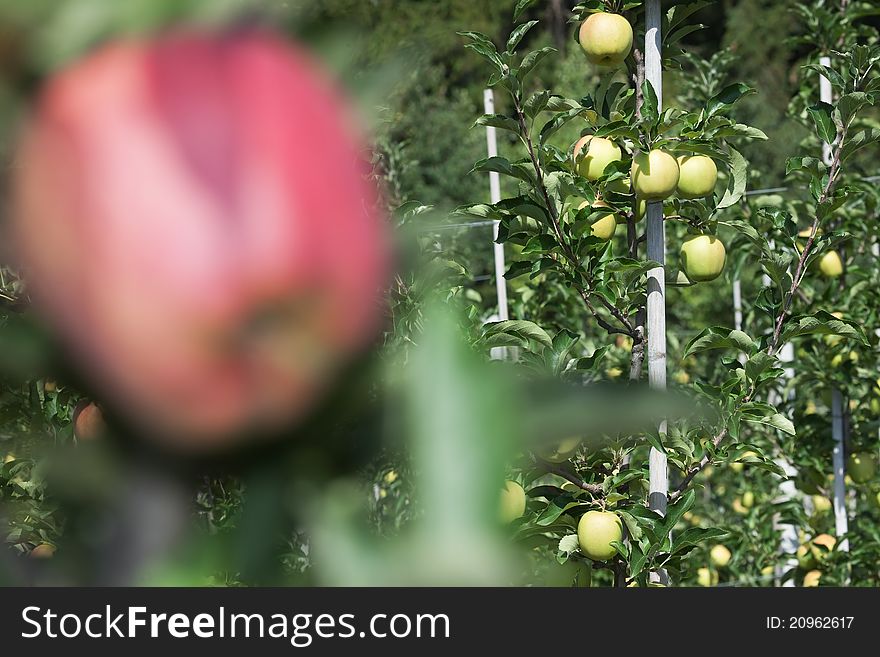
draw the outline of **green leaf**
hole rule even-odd
[[[861,92],[853,92],[840,97],[837,102],[837,110],[840,116],[841,124],[848,125],[851,121],[862,108],[872,103],[871,97],[867,93]]]
[[[474,126],[490,126],[510,131],[519,134],[519,124],[513,118],[499,114],[488,114],[480,117],[475,121]]]
[[[530,30],[538,24],[538,21],[529,21],[528,23],[524,23],[521,25],[517,25],[510,34],[510,38],[507,41],[507,52],[512,54],[516,49],[520,42],[529,30]]]
[[[519,0],[514,10],[513,15],[513,20],[517,21],[524,11],[534,4],[538,0]]]
[[[780,343],[784,343],[795,337],[812,334],[829,335],[839,335],[860,341],[864,345],[869,345],[862,327],[852,321],[840,319],[825,311],[819,311],[812,315],[805,315],[793,316],[786,321],[781,336]]]
[[[521,337],[526,340],[533,340],[549,348],[552,348],[552,339],[542,328],[533,322],[525,320],[507,320],[503,321],[484,324],[484,338],[488,337],[496,333],[504,333]]]
[[[721,209],[729,207],[737,203],[743,197],[746,188],[748,163],[745,159],[736,149],[729,147],[730,155],[730,176],[727,188],[722,198],[719,202],[717,208]]]
[[[837,135],[837,129],[833,120],[833,115],[834,107],[826,102],[818,102],[807,109],[808,112],[814,123],[817,134],[820,140],[828,144],[832,144],[835,140]]]
[[[517,73],[517,77],[521,82],[547,54],[558,52],[554,47],[546,46],[535,51],[529,52],[523,59]]]
[[[711,117],[720,112],[724,111],[745,95],[754,93],[754,89],[742,83],[734,83],[726,87],[708,101],[706,107],[706,113],[707,117]]]
[[[758,345],[745,333],[736,329],[732,330],[723,327],[713,326],[705,329],[688,344],[684,354],[685,358],[693,354],[714,349],[734,349],[745,352],[750,355],[755,353]]]
[[[683,515],[692,507],[695,501],[695,490],[690,489],[680,498],[673,504],[668,507],[666,516],[663,525],[666,533],[670,532],[675,526]]]
[[[534,176],[530,169],[520,164],[512,163],[505,158],[498,156],[480,159],[473,167],[472,172],[496,172],[522,180],[530,184],[534,184]]]
[[[517,26],[512,32],[506,44],[506,48],[509,53],[513,53],[520,42],[527,32],[539,22],[536,20],[532,20]]]
[[[779,413],[775,413],[768,415],[759,414],[755,415],[741,410],[743,421],[771,426],[789,435],[796,435],[794,424],[786,417]]]
[[[880,138],[880,129],[876,128],[866,128],[847,138],[842,147],[841,152],[841,162],[845,161],[855,152],[865,146],[877,142]]]
[[[558,551],[564,554],[569,555],[578,551],[579,549],[579,544],[577,534],[569,534],[560,539],[557,547]]]

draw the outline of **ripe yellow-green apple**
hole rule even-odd
[[[617,221],[615,215],[609,212],[600,215],[599,218],[592,222],[591,227],[591,235],[595,236],[604,241],[610,240],[614,235],[617,225]],[[586,207],[590,207],[590,203],[585,200],[578,207],[578,211]],[[595,206],[604,206],[605,204],[601,201],[596,201]]]
[[[43,382],[43,389],[45,393],[50,393],[57,392],[58,387],[57,382],[53,380],[48,379]]]
[[[736,513],[740,515],[744,515],[748,514],[748,509],[744,506],[740,497],[735,497],[731,505],[732,510]]]
[[[803,587],[818,587],[822,575],[821,571],[817,570],[811,570],[804,575],[803,582]]]
[[[538,455],[544,460],[553,463],[561,463],[571,458],[576,452],[581,443],[581,439],[577,437],[573,437],[564,439],[558,443],[544,448],[538,451]]]
[[[719,577],[717,572],[707,567],[700,567],[697,571],[697,582],[699,586],[705,587],[709,587],[717,585],[719,580]]]
[[[762,576],[768,577],[769,576],[773,575],[775,570],[773,565],[767,565],[762,568],[760,572]]]
[[[43,559],[51,558],[55,552],[55,547],[52,545],[45,542],[34,547],[29,554],[30,558]]]
[[[647,208],[647,201],[642,198],[637,198],[634,202],[633,207],[633,211],[636,221],[641,220],[645,216]]]
[[[828,534],[819,534],[810,541],[810,550],[812,555],[817,562],[823,561],[834,548],[836,542],[836,538]]]
[[[619,517],[612,512],[598,511],[589,511],[580,518],[577,529],[578,540],[580,548],[584,555],[591,559],[598,561],[605,561],[615,556],[618,552],[611,543],[622,540],[622,523]]]
[[[696,282],[705,282],[713,280],[719,276],[723,270],[726,258],[726,250],[722,242],[712,235],[698,235],[687,240],[683,243],[680,251],[681,265],[689,280]]]
[[[580,138],[575,144],[573,151],[574,162],[579,175],[593,181],[598,180],[610,163],[622,160],[622,151],[612,140],[591,135],[587,135]]]
[[[16,459],[15,455],[11,453],[10,453],[6,455],[5,456],[3,460],[3,464],[13,463]]]
[[[579,42],[589,61],[596,66],[613,67],[621,65],[632,49],[633,41],[633,31],[631,26],[625,18],[617,14],[603,12],[590,15],[581,25],[579,29]]]
[[[730,550],[724,545],[719,544],[712,547],[710,551],[710,559],[713,565],[718,568],[723,568],[727,566],[732,556]]]
[[[811,569],[815,567],[816,561],[808,545],[800,545],[796,551],[796,557],[799,567],[805,570]]]
[[[876,457],[873,453],[865,452],[858,452],[850,455],[847,462],[847,472],[854,482],[861,484],[870,480],[875,476],[877,469]]]
[[[855,364],[859,362],[859,354],[855,350],[843,353],[839,353],[832,357],[831,366],[835,368],[839,367],[846,362]]]
[[[830,251],[821,257],[819,264],[820,271],[826,278],[836,278],[842,275],[843,271],[843,263],[837,251]]]
[[[641,152],[633,158],[631,170],[631,178],[634,191],[639,198],[654,201],[664,199],[674,192],[678,184],[680,175],[678,163],[674,157],[668,153],[659,149],[654,149],[647,153]]]
[[[745,491],[742,496],[742,503],[744,507],[748,509],[754,507],[755,497],[753,491]]]
[[[677,189],[680,197],[688,199],[702,198],[709,195],[714,191],[717,180],[717,166],[712,158],[704,155],[684,155],[677,158],[680,174]]]
[[[524,514],[526,506],[526,498],[524,489],[518,483],[511,481],[507,481],[501,494],[500,503],[500,517],[502,522],[506,524],[511,522],[519,518]]]
[[[812,498],[813,507],[816,514],[824,514],[830,511],[832,507],[832,503],[828,498],[822,495],[813,495]]]

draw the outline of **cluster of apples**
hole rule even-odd
[[[634,212],[638,219],[644,216],[648,202],[661,201],[676,192],[680,198],[697,199],[712,195],[717,181],[717,166],[711,157],[695,154],[675,156],[661,149],[653,149],[648,152],[637,153],[632,160],[629,183],[624,180],[618,188],[624,194],[632,189],[636,197]],[[633,39],[632,28],[626,19],[616,13],[593,13],[580,25],[579,42],[589,61],[600,67],[615,67],[622,64],[631,51]],[[726,257],[725,246],[715,237],[706,233],[688,238],[682,245],[680,254],[682,269],[690,282],[702,282],[714,280],[722,272]],[[577,173],[592,181],[598,180],[609,165],[623,159],[621,148],[610,139],[587,134],[575,142],[573,156]],[[609,241],[614,235],[617,219],[611,212],[600,216],[591,226],[592,235]],[[584,200],[577,209],[589,204]],[[601,199],[596,205],[604,205]]]

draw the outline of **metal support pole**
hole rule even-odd
[[[493,225],[493,238],[496,290],[498,302],[498,320],[507,320],[509,316],[506,283],[504,276],[506,268],[504,249],[504,245],[496,242],[500,223],[496,220]],[[501,200],[499,173],[490,171],[489,175],[490,185],[490,201],[494,204]],[[497,157],[497,142],[496,127],[487,125],[486,130],[488,157]],[[494,95],[492,89],[484,89],[484,110],[486,114],[494,114]]]
[[[666,328],[665,305],[665,266],[649,269],[647,276],[647,354],[649,383],[653,388],[666,389]],[[653,86],[659,104],[662,108],[661,0],[646,0],[645,78]],[[652,447],[649,458],[649,507],[665,515],[668,499],[668,470],[666,454]],[[647,207],[647,258],[663,265],[665,261],[665,233],[662,202],[648,202]],[[665,419],[659,426],[660,433],[665,434],[668,428]]]
[[[838,537],[845,535],[848,530],[848,523],[846,507],[845,472],[845,458],[843,404],[843,397],[839,390],[832,389],[832,434],[834,445],[832,457],[834,473],[833,492],[833,506],[835,517],[835,529]],[[824,76],[820,76],[820,100],[829,104],[833,101],[830,81]],[[826,142],[823,146],[823,159],[827,165],[831,165],[832,155],[832,145]],[[830,57],[824,56],[819,59],[821,64],[827,67],[831,65]],[[838,549],[848,552],[849,546],[847,540],[842,540]]]

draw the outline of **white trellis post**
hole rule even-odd
[[[662,264],[648,271],[647,278],[647,354],[649,383],[653,388],[666,389],[666,328],[665,305],[665,250],[665,232],[662,202],[648,202],[647,207],[647,258]],[[645,78],[655,91],[658,101],[658,109],[662,107],[661,0],[646,0]],[[649,457],[649,507],[665,515],[668,499],[668,469],[666,455],[652,446]],[[659,426],[660,433],[665,434],[667,426],[665,419]]]
[[[493,238],[496,290],[498,302],[498,318],[503,321],[509,318],[506,282],[504,276],[506,268],[505,264],[504,245],[496,242],[498,235],[500,221],[495,221],[493,225]],[[499,174],[493,171],[489,173],[490,187],[490,200],[493,204],[498,203],[501,199]],[[496,127],[487,125],[486,130],[488,157],[497,157],[497,142]],[[494,95],[492,89],[484,89],[484,110],[486,114],[494,114]]]
[[[835,517],[835,529],[838,537],[843,536],[848,532],[848,523],[846,507],[845,472],[845,456],[843,411],[843,397],[838,389],[832,389],[832,435],[834,442],[832,458],[834,474],[833,487],[833,506]],[[820,101],[827,103],[832,103],[832,90],[830,82],[825,76],[820,76]],[[830,166],[832,158],[832,144],[824,143],[823,148],[823,161]],[[819,63],[829,68],[831,64],[830,56],[822,56]],[[849,549],[848,540],[844,539],[840,543],[839,549],[845,551]]]

